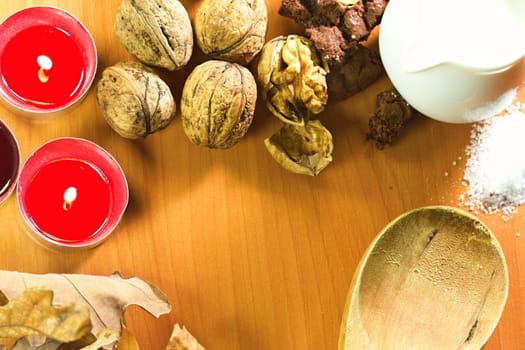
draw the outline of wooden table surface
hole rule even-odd
[[[36,245],[26,234],[14,194],[0,209],[0,269],[39,273],[78,273],[107,275],[119,270],[125,277],[136,275],[151,282],[166,293],[172,306],[172,313],[157,319],[132,306],[126,313],[127,326],[137,337],[142,349],[163,349],[175,322],[183,324],[207,349],[228,350],[336,349],[343,308],[352,276],[362,254],[375,235],[390,221],[404,212],[421,206],[439,204],[460,207],[459,196],[467,191],[461,184],[472,125],[446,124],[421,116],[412,121],[395,144],[382,150],[366,139],[368,116],[374,110],[375,94],[391,85],[385,77],[365,91],[340,103],[329,105],[320,117],[334,136],[334,162],[316,178],[289,173],[274,162],[263,146],[263,140],[277,130],[281,123],[259,102],[254,121],[246,137],[231,150],[210,150],[191,144],[184,134],[179,113],[168,128],[143,140],[132,141],[121,138],[106,124],[97,106],[93,88],[79,106],[59,118],[39,123],[11,113],[0,106],[0,116],[12,129],[18,138],[23,159],[44,142],[60,136],[82,137],[94,141],[112,153],[124,169],[130,186],[130,203],[123,219],[114,234],[102,245],[90,251],[55,253]],[[509,297],[501,321],[484,350],[525,349],[525,257],[525,227],[525,214],[522,210],[506,222],[498,215],[477,215],[491,228],[501,244],[507,259],[510,277]],[[28,5],[51,5],[63,8],[78,16],[92,33],[98,47],[99,67],[95,84],[105,67],[132,58],[119,43],[113,31],[113,21],[120,0],[75,1],[71,0],[41,1],[2,0],[0,7],[0,19]],[[268,40],[280,34],[300,32],[300,28],[277,14],[279,1],[267,1],[269,16]],[[190,65],[177,73],[160,72],[168,80],[178,103],[184,81],[193,66],[206,58],[196,49]],[[198,1],[182,1],[193,17]]]

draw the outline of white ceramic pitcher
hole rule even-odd
[[[380,54],[388,76],[401,95],[416,109],[423,114],[434,119],[454,123],[476,122],[497,114],[514,101],[518,90],[525,80],[525,0],[390,0],[382,19],[379,35]]]

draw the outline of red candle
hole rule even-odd
[[[0,204],[3,203],[12,192],[16,184],[19,171],[20,161],[20,153],[18,145],[13,133],[10,130],[7,125],[0,120]]]
[[[128,202],[128,189],[126,180],[121,168],[113,157],[99,146],[89,141],[76,138],[60,138],[47,143],[35,151],[27,160],[22,169],[18,186],[18,201],[23,218],[40,240],[57,246],[72,247],[86,247],[98,244],[109,235],[120,221]]]
[[[68,107],[83,97],[91,85],[96,72],[97,60],[95,44],[90,34],[80,21],[70,14],[58,8],[42,7],[30,7],[17,12],[6,19],[0,26],[0,93],[5,100],[16,109],[38,113],[54,112]]]

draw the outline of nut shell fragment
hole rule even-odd
[[[123,0],[117,12],[115,24],[115,32],[118,38],[127,51],[145,64],[165,68],[169,70],[178,70],[187,64],[191,56],[193,48],[193,32],[189,16],[183,5],[177,0]]]
[[[266,101],[267,108],[278,118],[287,123],[297,125],[304,125],[309,119],[311,114],[317,114],[323,111],[328,99],[326,79],[326,71],[320,66],[321,62],[311,40],[298,35],[278,36],[264,45],[257,68],[258,79],[262,88],[262,94]]]
[[[304,126],[286,124],[276,133],[264,141],[266,147],[268,151],[272,156],[281,166],[290,171],[299,174],[315,176],[319,174],[323,169],[331,163],[332,159],[333,143],[331,133],[323,126],[319,120],[314,120],[309,122]]]
[[[146,136],[166,127],[174,118],[176,110],[176,105],[168,85],[148,67],[138,62],[121,62],[105,69],[100,80],[97,85],[97,101],[108,124],[121,136],[130,139],[135,139]]]
[[[238,64],[216,60],[209,60],[197,66],[188,77],[184,86],[182,93],[181,105],[182,123],[185,133],[194,144],[213,148],[227,149],[235,145],[246,133],[253,119],[257,95],[257,87],[254,77],[248,69]]]
[[[267,9],[264,0],[204,0],[195,14],[194,23],[196,41],[201,50],[212,58],[226,60],[244,65],[250,62],[260,51],[264,45],[268,22]]]

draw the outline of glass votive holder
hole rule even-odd
[[[129,190],[124,172],[114,157],[98,145],[85,139],[66,137],[49,141],[41,146],[31,154],[22,166],[17,188],[17,198],[21,215],[36,240],[50,248],[89,248],[97,246],[110,236],[122,218],[129,200]]]
[[[16,137],[9,127],[0,118],[0,205],[5,202],[15,188],[19,174],[21,159],[19,146]]]
[[[91,86],[95,77],[98,63],[96,46],[93,38],[85,26],[72,14],[61,9],[48,6],[35,6],[25,8],[10,15],[0,25],[0,96],[7,108],[16,113],[38,118],[55,115],[75,104],[83,98]]]

